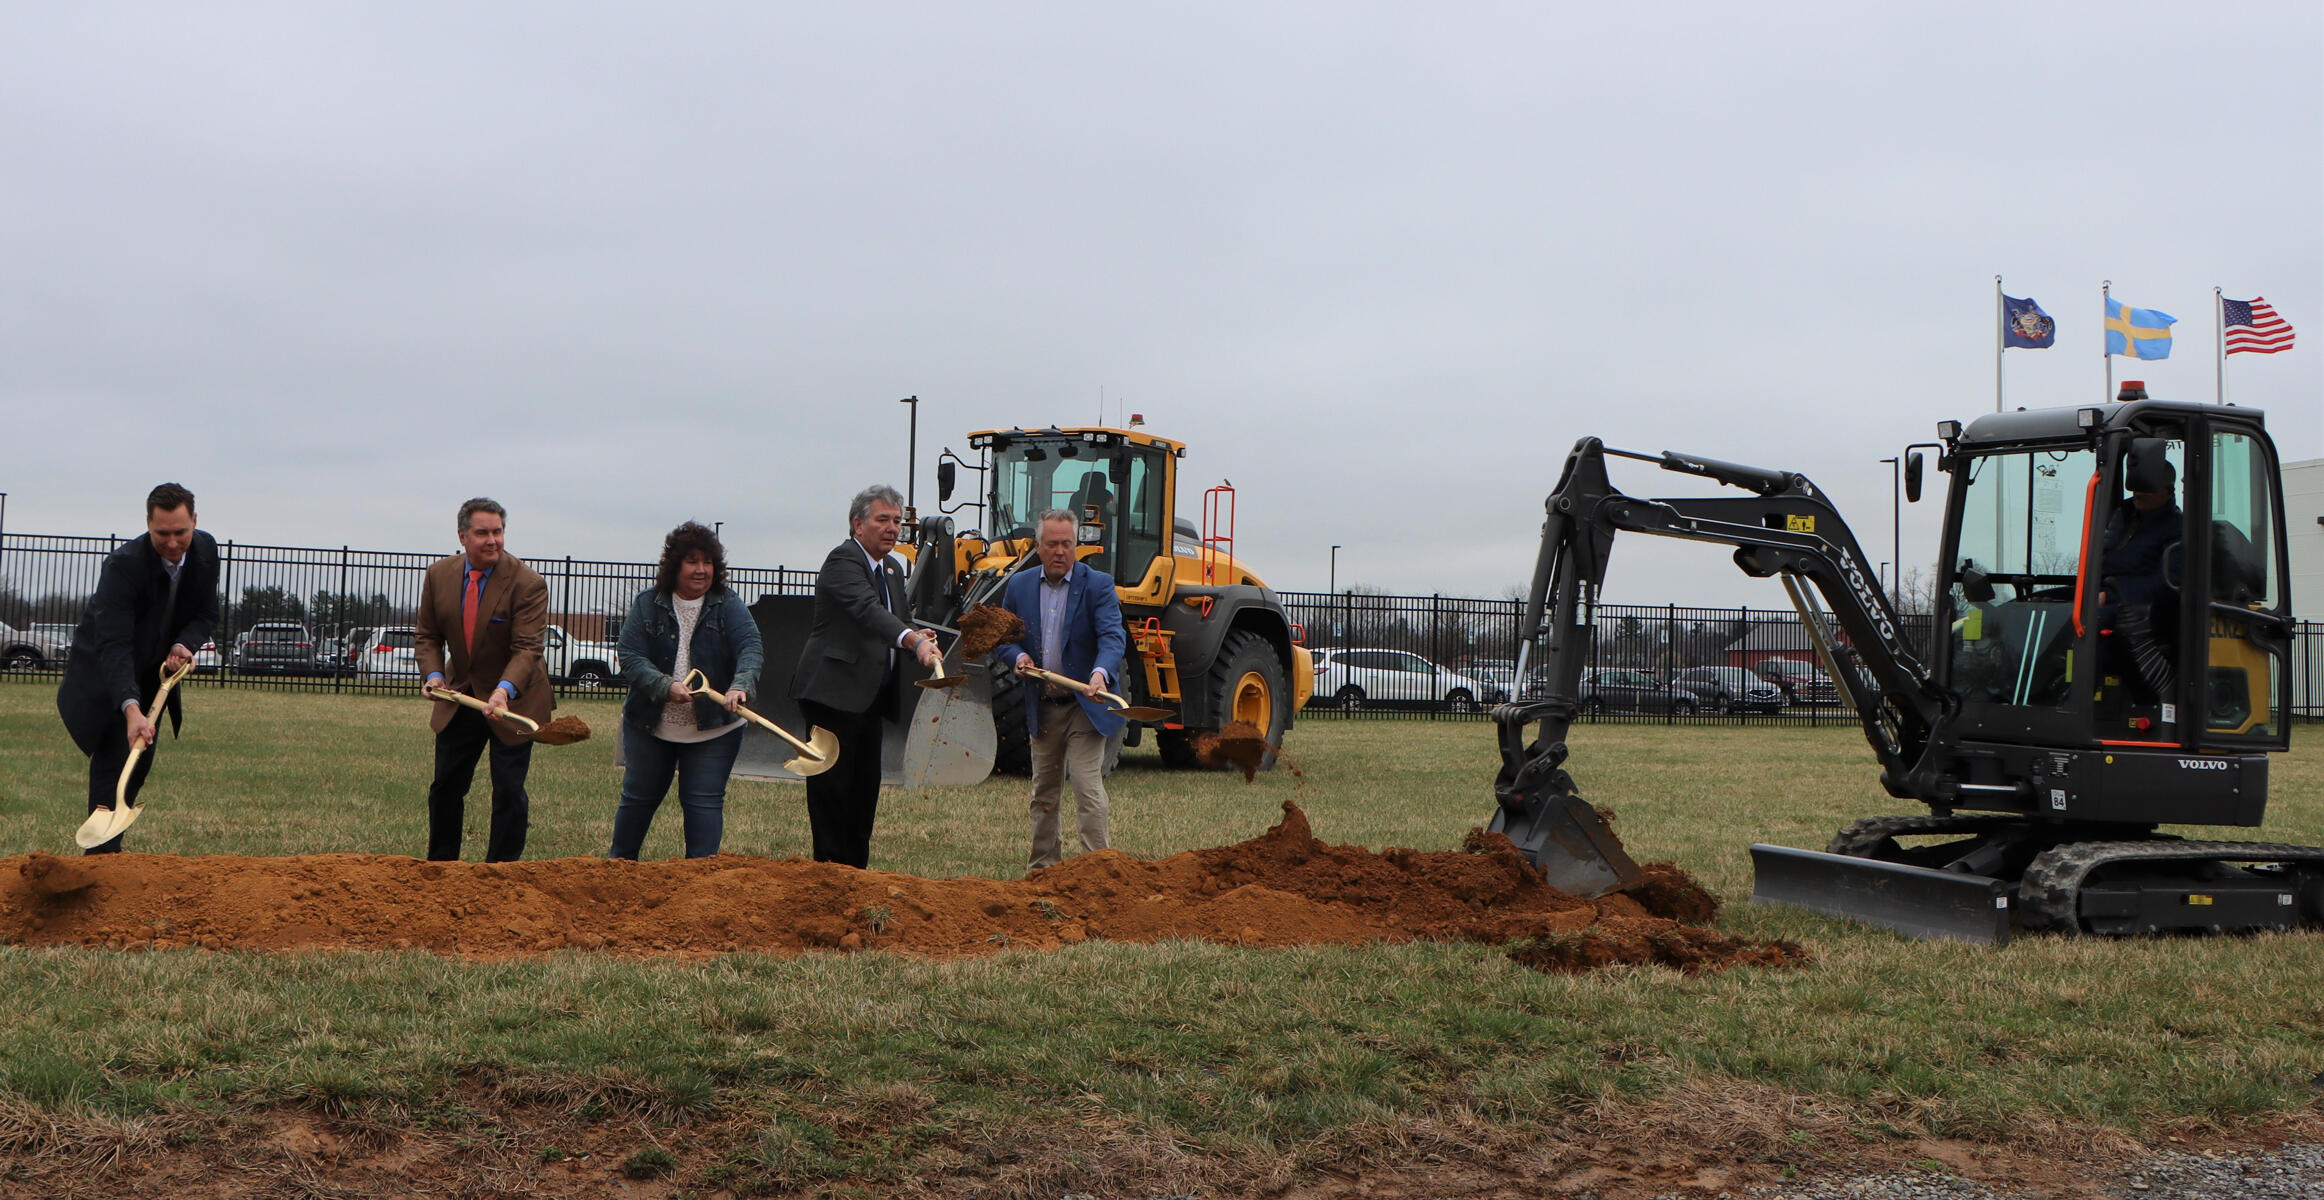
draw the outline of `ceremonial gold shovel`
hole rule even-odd
[[[1113,709],[1127,719],[1142,722],[1161,721],[1174,716],[1176,711],[1144,706],[1131,706],[1122,696],[1095,687],[1085,681],[1079,681],[1035,667],[1018,668],[1020,675],[1039,681],[1055,684],[1097,700]]]
[[[531,740],[548,745],[564,745],[586,740],[590,735],[588,729],[577,720],[569,722],[573,729],[561,728],[557,721],[545,728],[532,719],[503,708],[501,717],[526,731]],[[427,698],[451,702],[489,714],[492,710],[487,702],[447,689],[431,687],[423,684],[422,693]]]
[[[127,786],[139,758],[151,744],[150,740],[143,740],[132,746],[117,784],[115,805],[109,809],[100,809],[90,814],[75,834],[75,843],[85,851],[111,840],[122,833],[142,815],[143,805],[129,806],[126,800]],[[193,668],[190,660],[175,672],[164,677],[155,695],[151,711],[157,717],[162,713],[169,693]],[[158,739],[158,720],[153,737]]]
[[[834,766],[839,750],[836,735],[819,726],[812,726],[809,740],[802,741],[766,718],[746,707],[738,706],[736,712],[761,726],[800,751],[800,755],[784,762],[784,768],[804,778],[822,773]],[[723,694],[711,686],[704,672],[694,668],[680,681],[681,685],[694,695],[722,700]]]

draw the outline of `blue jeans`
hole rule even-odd
[[[654,814],[676,776],[683,813],[685,854],[690,859],[718,854],[723,831],[723,804],[726,787],[742,741],[740,730],[699,742],[673,743],[624,724],[622,734],[626,766],[608,858],[637,859]]]

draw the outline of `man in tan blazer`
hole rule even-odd
[[[459,510],[458,531],[463,553],[440,560],[426,569],[415,625],[416,656],[426,684],[486,700],[490,714],[440,699],[432,703],[431,724],[436,736],[434,777],[429,793],[429,860],[459,859],[465,800],[479,758],[489,745],[492,810],[485,862],[513,861],[521,857],[529,823],[529,799],[524,788],[533,744],[522,727],[501,717],[509,711],[546,725],[556,705],[541,653],[548,609],[547,584],[537,572],[504,550],[505,509],[488,498],[469,499]]]

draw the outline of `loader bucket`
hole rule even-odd
[[[1543,872],[1550,885],[1571,895],[1591,899],[1638,881],[1643,874],[1592,806],[1571,793],[1548,792],[1524,798],[1521,814],[1513,814],[1507,806],[1497,806],[1488,830],[1505,834],[1518,849]]]
[[[988,671],[984,665],[956,663],[951,669],[954,677],[965,681],[956,687],[920,690],[908,723],[898,782],[904,787],[973,786],[991,776],[998,751]]]
[[[2012,884],[2001,879],[1857,857],[1755,843],[1750,848],[1756,873],[1752,902],[1788,905],[1828,915],[1850,918],[1925,940],[1949,939],[1998,946],[2009,941]]]

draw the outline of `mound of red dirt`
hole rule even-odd
[[[879,949],[936,957],[974,956],[1012,947],[1051,948],[1096,939],[1131,942],[1192,939],[1260,947],[1435,940],[1524,943],[1518,962],[1565,972],[1620,962],[1661,962],[1687,969],[1803,960],[1795,945],[1740,942],[1685,923],[1709,921],[1717,901],[1673,866],[1650,866],[1642,883],[1596,901],[1552,889],[1500,835],[1479,834],[1460,852],[1374,851],[1315,840],[1302,811],[1287,802],[1283,822],[1251,841],[1148,861],[1111,851],[1083,855],[1017,880],[927,879],[807,861],[732,856],[644,863],[586,858],[498,864],[424,862],[406,857],[352,854],[259,858],[122,854],[72,859],[36,854],[0,860],[0,940],[22,945],[287,950],[419,949],[479,958],[579,949],[638,955]]]

